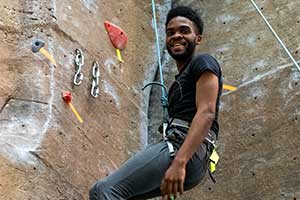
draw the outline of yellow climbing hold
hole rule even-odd
[[[119,61],[121,62],[125,62],[124,61],[122,58],[121,54],[120,49],[116,49],[117,56]]]
[[[81,117],[80,116],[71,102],[68,103],[68,104],[70,107],[72,111],[75,115],[81,124],[82,122],[83,124],[83,121]]]
[[[232,86],[224,84],[223,86],[223,90],[224,89],[231,91],[237,90],[237,87]]]
[[[41,47],[39,51],[52,63],[50,64],[53,64],[55,66],[57,66],[57,64],[55,60],[51,54],[43,47],[42,48]]]

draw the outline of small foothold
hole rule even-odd
[[[37,39],[33,41],[32,46],[32,50],[35,54],[36,53],[45,45],[45,42],[39,39]]]
[[[72,96],[71,92],[67,91],[63,92],[62,91],[62,96],[63,100],[67,103],[70,103],[72,100]]]

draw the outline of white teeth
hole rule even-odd
[[[179,46],[183,46],[180,44],[174,44],[174,47]]]

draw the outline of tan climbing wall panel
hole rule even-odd
[[[1,69],[0,108],[0,199],[6,200],[81,199],[87,199],[88,190],[95,181],[110,174],[125,160],[138,150],[144,148],[147,142],[147,111],[149,94],[150,90],[140,91],[144,84],[152,80],[156,67],[154,35],[152,28],[152,21],[151,4],[143,1],[99,1],[95,0],[71,1],[60,0],[16,1],[10,1],[0,0],[0,65]],[[117,59],[115,50],[109,40],[103,24],[106,20],[111,21],[125,30],[129,38],[127,47],[122,53],[125,62],[120,64]],[[85,64],[82,69],[84,77],[82,84],[78,86],[73,86],[73,77],[75,73],[74,59],[76,47],[83,51],[85,58]],[[90,94],[92,75],[92,64],[94,60],[98,60],[100,67],[100,93],[98,98],[92,98]],[[57,63],[55,68],[49,61],[41,52],[35,53],[31,51],[32,42],[36,39],[42,39],[45,43],[45,49],[53,56]],[[61,92],[66,90],[71,91],[73,96],[72,103],[85,123],[80,124],[69,107],[62,99]],[[158,1],[158,6],[164,7],[168,1]]]

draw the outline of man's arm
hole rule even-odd
[[[185,140],[175,157],[171,165],[166,172],[163,180],[162,181],[161,189],[163,197],[161,198],[164,200],[166,199],[169,200],[172,194],[176,198],[179,191],[181,195],[184,189],[183,187],[185,176],[185,171],[186,165],[189,160],[199,147],[204,140],[207,135],[210,128],[215,117],[215,110],[218,93],[219,86],[218,79],[216,75],[210,71],[206,71],[200,77],[196,84],[196,103],[197,111],[193,119],[187,135]]]

